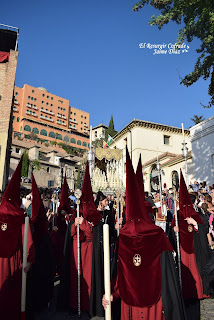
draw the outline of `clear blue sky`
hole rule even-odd
[[[114,118],[115,129],[120,130],[134,118],[149,121],[180,127],[182,121],[186,129],[194,123],[190,119],[194,114],[203,115],[207,118],[213,115],[213,109],[204,109],[199,102],[205,104],[210,100],[207,94],[209,82],[202,80],[191,87],[187,88],[180,84],[179,75],[183,76],[192,71],[197,55],[195,51],[198,45],[197,41],[190,43],[188,53],[179,54],[154,55],[152,50],[139,48],[139,43],[163,44],[175,43],[179,26],[172,23],[160,31],[155,27],[148,26],[148,22],[152,14],[157,12],[149,6],[137,13],[132,12],[132,5],[138,1],[110,0],[106,1],[100,0],[51,0],[23,1],[12,0],[2,2],[0,23],[11,25],[20,28],[18,67],[16,77],[16,85],[21,88],[25,83],[36,87],[41,86],[45,87],[53,94],[69,99],[71,106],[90,112],[90,124],[94,126],[102,122],[108,125],[112,113]]]

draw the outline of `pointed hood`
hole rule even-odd
[[[140,189],[142,198],[144,201],[145,206],[148,214],[153,214],[153,211],[152,206],[149,202],[145,200],[144,181],[143,177],[142,168],[141,153],[140,155],[137,168],[136,172],[136,176]]]
[[[136,176],[141,190],[143,199],[145,199],[144,183],[143,175],[142,171],[142,167],[141,154],[140,154],[137,168],[136,172]]]
[[[185,183],[183,175],[181,169],[180,171],[180,178],[179,199],[178,224],[180,232],[180,244],[185,252],[189,254],[194,253],[194,233],[193,231],[194,229],[192,225],[188,225],[187,221],[185,220],[186,218],[191,217],[199,224],[203,224],[203,222],[200,216],[194,209],[193,204],[192,202]],[[171,225],[173,228],[175,225],[175,217],[174,215]]]
[[[2,202],[0,206],[0,253],[0,257],[11,257],[15,253],[19,239],[21,235],[21,229],[24,222],[24,210],[20,208],[21,203],[20,194],[20,181],[21,177],[22,157],[18,165],[2,198]],[[1,245],[2,243],[5,245]]]
[[[142,169],[141,171],[140,166],[139,164],[138,170],[136,175],[135,175],[131,160],[129,154],[128,150],[126,150],[126,221],[133,219],[141,219],[145,220],[149,224],[153,223],[150,217],[148,217],[147,211],[144,202],[145,196],[143,199],[142,194],[142,186],[143,182]]]
[[[188,217],[193,217],[198,223],[203,224],[203,222],[199,215],[194,209],[193,204],[186,186],[183,175],[181,169],[180,172],[180,180],[179,199],[179,213],[183,215],[184,219]]]
[[[101,216],[100,212],[96,210],[96,206],[94,202],[93,192],[92,191],[90,175],[89,170],[89,164],[87,160],[85,174],[83,183],[82,188],[82,195],[80,199],[81,203],[81,207],[80,210],[84,218],[95,225],[97,225],[100,220],[101,220]]]
[[[3,195],[2,200],[2,204],[4,201],[8,201],[12,202],[19,207],[21,206],[20,192],[20,188],[21,172],[22,166],[23,156],[22,156],[18,165],[15,171],[14,172],[12,177]]]
[[[118,244],[118,281],[120,294],[122,299],[127,305],[139,307],[147,307],[153,305],[160,299],[161,293],[161,277],[160,256],[163,251],[173,251],[168,239],[162,229],[158,226],[154,225],[146,210],[140,187],[136,176],[134,172],[131,160],[127,149],[126,151],[126,222],[125,226],[121,229]]]
[[[94,204],[94,199],[91,184],[91,182],[89,170],[89,164],[87,160],[85,174],[83,183],[82,188],[82,195],[80,201],[81,199],[81,203],[85,203],[86,204],[90,207],[94,209],[96,209],[95,202]]]
[[[66,174],[64,177],[64,180],[61,193],[60,198],[60,205],[58,209],[58,214],[61,213],[61,210],[65,210],[69,215],[71,210],[70,204],[68,190],[69,189],[66,178]]]
[[[61,211],[64,210],[68,213],[66,214],[71,214],[75,212],[71,209],[70,204],[68,190],[69,189],[66,178],[66,175],[65,175],[61,193],[59,202],[60,202],[57,215],[57,222],[56,224],[58,228],[58,230],[64,234],[65,234],[67,227],[65,219],[65,216],[61,214]]]
[[[35,246],[44,235],[48,234],[48,228],[47,224],[46,211],[41,198],[35,179],[33,173],[32,176],[32,199],[31,210],[32,214],[31,221],[33,224],[33,239]]]

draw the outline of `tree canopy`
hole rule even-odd
[[[184,25],[179,31],[177,42],[178,46],[186,39],[189,43],[195,38],[201,40],[201,45],[196,51],[199,55],[195,64],[194,70],[184,77],[181,81],[181,83],[188,87],[190,86],[201,78],[205,80],[210,79],[210,82],[208,92],[211,98],[207,106],[202,106],[210,108],[214,103],[214,0],[146,0],[142,0],[133,6],[133,11],[137,11],[147,5],[149,5],[161,11],[157,17],[153,15],[149,24],[153,26],[156,25],[160,29],[171,21],[174,21],[178,24]]]

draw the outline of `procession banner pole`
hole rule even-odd
[[[23,255],[22,274],[22,282],[21,301],[21,319],[23,320],[25,319],[26,301],[26,288],[27,274],[24,270],[25,266],[26,267],[27,262],[27,258],[28,240],[29,222],[29,218],[27,215],[25,218],[24,238]]]
[[[81,273],[80,272],[80,263],[81,265],[80,256],[80,242],[79,227],[79,223],[77,226],[77,261],[78,267],[77,265],[78,277],[78,315],[80,318],[81,314],[81,305],[80,296],[81,292],[80,277]],[[77,199],[76,203],[77,205],[77,218],[79,218],[79,212],[80,198],[82,194],[81,190],[79,189],[78,188],[75,192],[75,196]]]
[[[182,288],[182,284],[181,269],[181,262],[180,247],[179,230],[177,231],[179,232],[175,232],[176,238],[177,249],[178,259],[178,266],[179,280],[181,288]],[[174,207],[175,223],[176,227],[179,228],[178,221],[177,205],[176,196],[176,191],[174,191]]]
[[[111,297],[110,278],[110,257],[109,238],[109,226],[108,224],[104,224],[103,227],[103,240],[104,258],[104,278],[105,294],[105,298],[110,302],[105,310],[105,320],[111,320]]]

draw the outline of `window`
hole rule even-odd
[[[76,115],[76,113],[73,114]]]
[[[51,97],[51,100],[53,100],[53,97]]]
[[[81,141],[79,139],[77,142],[77,145],[81,145]]]
[[[12,121],[16,120],[15,119],[15,116],[13,116]]]
[[[65,136],[64,139],[65,142],[69,142],[69,137],[67,136]]]
[[[71,114],[73,113],[71,112],[70,112]]]
[[[49,135],[49,137],[54,138],[55,138],[55,133],[54,132],[50,132]]]
[[[31,98],[29,95],[28,97],[29,101]]]
[[[88,143],[88,149],[90,147],[90,143]]]
[[[50,167],[47,167],[46,170],[47,173],[50,173]]]
[[[47,131],[43,129],[40,131],[40,135],[47,136]]]
[[[85,118],[86,120],[86,115]]]
[[[70,142],[74,144],[76,144],[76,140],[73,138],[71,138]]]
[[[62,140],[62,135],[61,134],[57,134],[56,139],[61,140]]]
[[[82,128],[81,129],[82,131]]]
[[[28,125],[27,124],[24,128],[24,132],[25,131],[31,132],[31,127]]]
[[[51,108],[53,105],[54,104],[51,104]]]
[[[97,138],[97,131],[95,131],[95,138]]]
[[[49,98],[49,96],[46,97]]]
[[[84,141],[82,145],[86,147],[87,147],[87,143],[85,142]]]
[[[170,143],[170,136],[164,135],[164,143],[165,145],[169,145]]]
[[[44,101],[42,101],[42,104],[44,104]]]
[[[32,90],[32,93],[34,93],[34,90]]]
[[[19,153],[18,154],[20,153],[20,148],[15,148],[15,153]]]
[[[17,118],[17,122],[19,122],[20,118],[18,116]]]
[[[35,99],[34,97],[34,101],[37,101],[36,97]]]
[[[83,124],[82,120],[81,123],[82,124]]]
[[[42,94],[43,98],[45,95],[46,94]]]
[[[34,100],[33,96],[32,98],[31,96],[31,100]]]
[[[47,101],[46,105],[48,106],[49,104]]]
[[[36,127],[32,129],[32,132],[36,134],[40,134],[39,133],[38,127],[37,129]]]
[[[81,118],[83,118],[83,115],[81,115]]]

